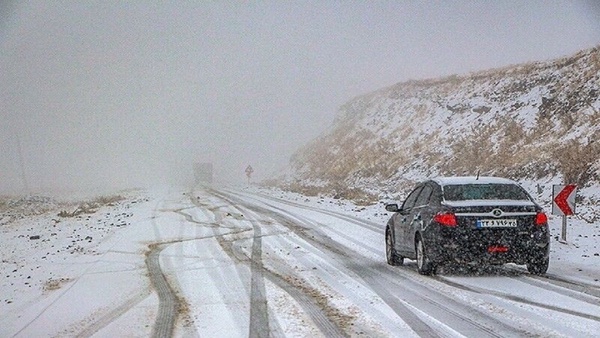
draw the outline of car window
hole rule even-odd
[[[402,206],[403,211],[404,210],[409,210],[413,208],[417,199],[418,195],[422,188],[422,186],[417,186],[409,195],[404,202]]]
[[[425,185],[419,195],[415,204],[416,207],[427,205],[428,203],[433,190],[430,185]]]
[[[440,204],[442,199],[442,192],[440,186],[433,184],[432,187],[432,192],[429,198],[428,206],[429,205],[436,206]]]
[[[446,185],[443,189],[444,199],[451,201],[476,200],[530,200],[528,195],[520,186],[513,184],[464,184],[460,185]]]

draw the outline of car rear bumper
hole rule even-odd
[[[511,237],[482,239],[482,238],[473,239],[465,238],[443,238],[431,239],[427,245],[427,253],[431,261],[440,264],[448,262],[469,263],[502,264],[509,263],[522,264],[526,264],[539,259],[548,257],[549,253],[549,242],[544,238],[536,238],[530,234],[526,235]]]

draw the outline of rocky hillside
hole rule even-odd
[[[599,184],[600,174],[600,47],[582,51],[573,56],[551,61],[531,63],[458,76],[400,83],[354,99],[341,107],[331,129],[301,149],[292,157],[289,171],[282,180],[288,189],[308,193],[327,192],[353,199],[375,199],[384,195],[393,195],[415,181],[438,175],[475,175],[478,171],[483,175],[497,175],[520,180],[576,183],[582,188]]]

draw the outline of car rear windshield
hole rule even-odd
[[[443,187],[444,199],[450,201],[477,200],[530,200],[530,199],[526,192],[519,186],[512,184],[463,184],[461,185],[447,185]]]

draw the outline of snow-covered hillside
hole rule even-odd
[[[297,152],[292,158],[290,168],[284,179],[286,188],[304,193],[331,192],[356,200],[362,198],[369,200],[400,194],[415,181],[431,176],[477,174],[503,176],[535,184],[547,189],[553,183],[577,183],[584,194],[580,196],[588,201],[599,199],[591,194],[585,195],[585,187],[597,192],[600,173],[600,46],[562,59],[520,65],[470,74],[430,80],[403,82],[354,99],[341,107],[331,129]]]

